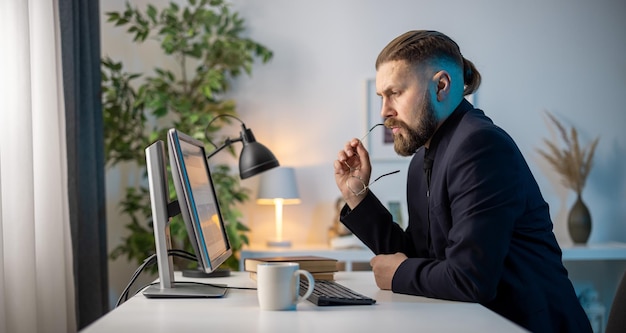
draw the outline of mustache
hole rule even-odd
[[[384,122],[384,126],[387,128],[397,127],[404,128],[408,128],[408,125],[404,122],[397,119],[391,118],[387,118]]]

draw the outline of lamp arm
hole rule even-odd
[[[227,117],[232,118],[236,120],[243,125],[244,129],[246,127],[245,126],[242,120],[232,115],[228,114],[220,114],[215,117],[210,121],[209,122],[205,128],[204,133],[206,140],[212,145],[217,148],[217,146],[212,142],[209,134],[209,130],[211,126],[212,123],[218,119],[223,117]],[[218,151],[224,148],[225,147],[221,147]],[[242,140],[236,140],[232,142],[240,141]],[[224,144],[228,145],[228,142]]]
[[[223,144],[215,150],[210,153],[206,158],[209,159],[216,154],[225,148],[234,143],[243,141],[243,139],[240,135],[240,137],[235,139],[227,138]]]

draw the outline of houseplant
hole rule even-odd
[[[599,138],[594,139],[588,147],[581,147],[578,140],[578,131],[572,126],[568,131],[551,113],[545,112],[552,124],[555,125],[565,146],[564,148],[560,148],[554,143],[546,139],[543,140],[548,149],[538,149],[539,154],[545,158],[554,169],[561,177],[562,182],[565,187],[572,190],[576,193],[576,200],[568,215],[568,229],[574,243],[586,243],[591,231],[592,222],[590,213],[586,205],[582,199],[582,193],[588,176],[592,166],[593,157]]]
[[[215,133],[232,117],[220,117],[218,121],[210,122],[220,114],[236,115],[236,103],[223,97],[230,88],[230,82],[244,73],[251,74],[253,63],[259,58],[264,64],[271,59],[272,53],[268,48],[244,36],[244,20],[222,0],[189,0],[184,8],[173,2],[161,10],[150,4],[142,11],[126,3],[125,11],[105,13],[109,22],[126,29],[136,43],[140,44],[148,41],[158,43],[163,57],[172,57],[177,65],[174,69],[155,67],[153,73],[130,73],[125,71],[123,63],[107,57],[102,58],[102,87],[105,130],[105,150],[107,166],[113,166],[121,162],[129,162],[137,166],[140,173],[145,177],[145,147],[158,139],[165,141],[167,130],[173,127],[205,142],[220,142]],[[154,238],[150,220],[150,205],[147,184],[137,187],[128,187],[125,196],[120,203],[122,214],[128,216],[130,221],[126,226],[130,233],[109,255],[114,259],[123,255],[139,264],[154,251]],[[212,165],[212,173],[234,255],[225,264],[231,268],[238,268],[237,252],[248,240],[246,233],[249,229],[239,221],[241,214],[235,205],[248,200],[248,190],[240,186],[238,174],[232,175],[229,165]],[[191,250],[182,220],[178,217],[170,223],[173,247]],[[170,194],[176,193],[170,185]],[[214,147],[208,146],[206,151],[211,151]]]

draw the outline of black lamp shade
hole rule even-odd
[[[279,167],[279,162],[271,151],[263,145],[255,141],[253,142],[246,142],[244,139],[244,143],[239,160],[239,166],[240,178],[244,179],[248,178],[275,167]]]
[[[263,145],[257,142],[251,130],[247,128],[241,120],[231,115],[224,114],[216,117],[212,121],[221,116],[227,116],[238,120],[241,124],[242,130],[238,139],[227,139],[225,143],[209,154],[207,160],[226,147],[236,142],[243,142],[243,147],[239,159],[239,171],[241,179],[245,179],[256,175],[265,171],[279,166],[279,162],[271,151]]]

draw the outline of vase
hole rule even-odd
[[[575,244],[585,244],[590,236],[592,224],[591,216],[589,211],[580,194],[578,194],[575,202],[571,208],[568,217],[568,228],[570,236]]]

